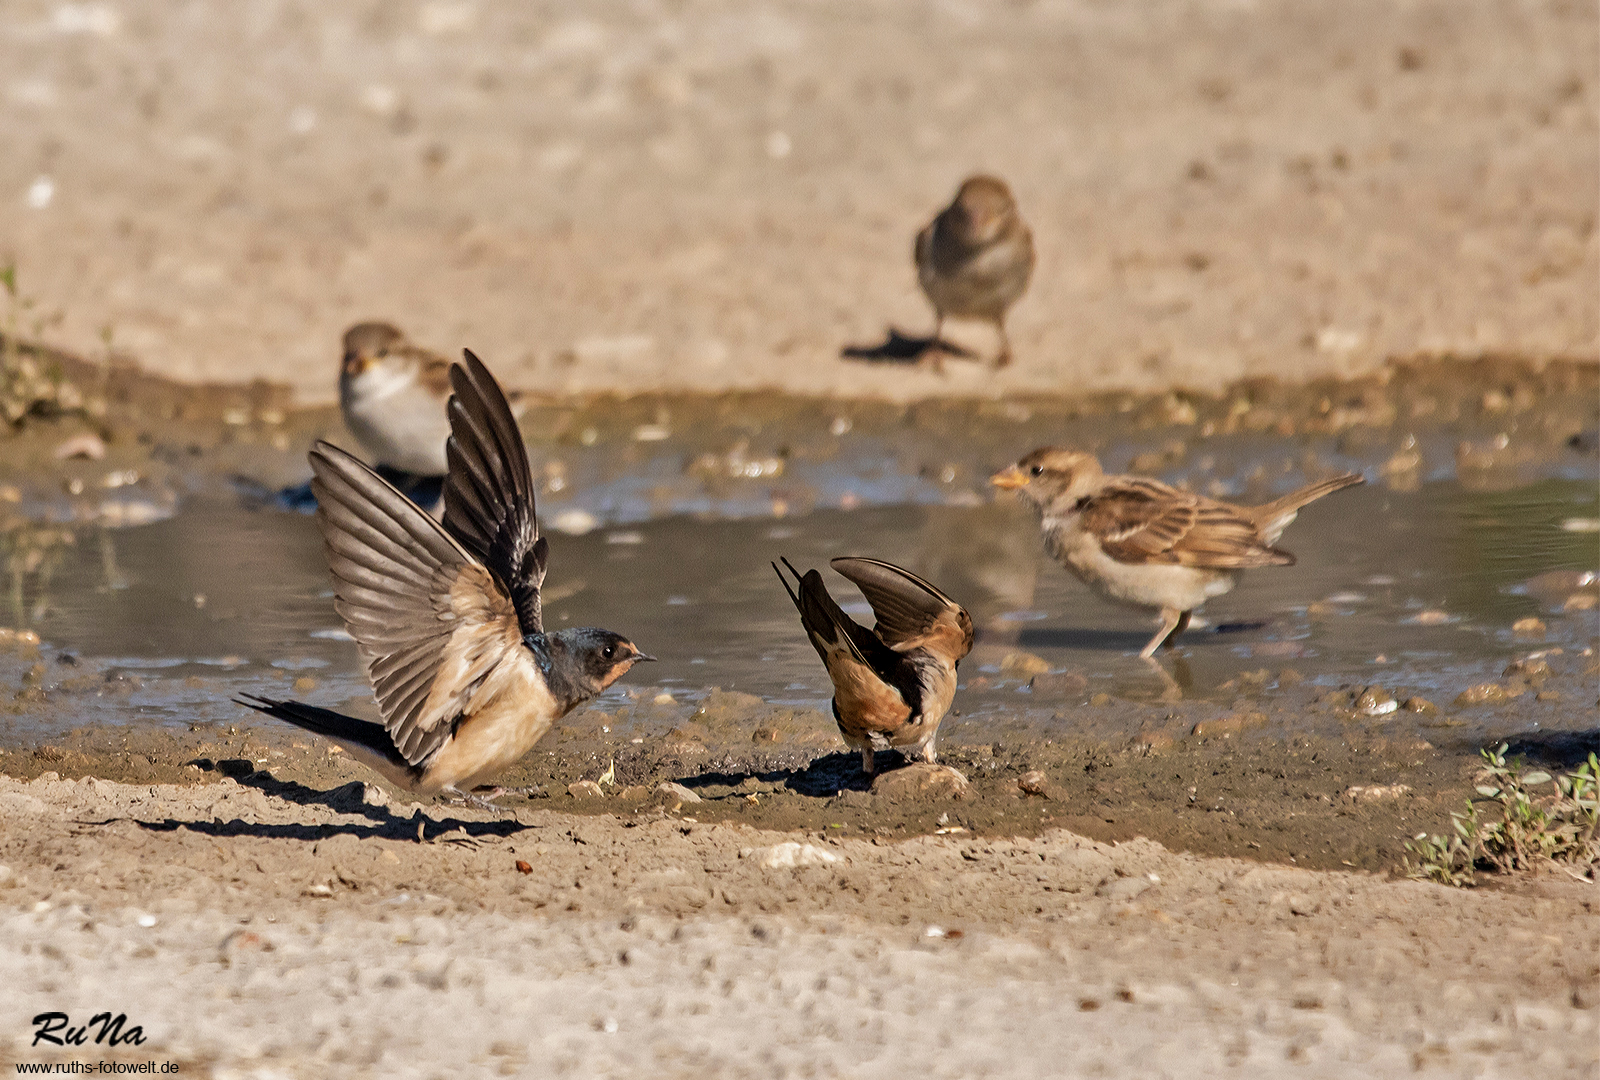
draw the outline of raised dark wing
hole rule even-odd
[[[1260,566],[1293,564],[1294,556],[1262,543],[1255,524],[1236,508],[1144,478],[1130,478],[1109,483],[1081,506],[1083,528],[1097,539],[1105,553],[1119,562],[1169,564],[1216,569],[1243,569]]]
[[[833,569],[856,584],[871,605],[877,620],[873,633],[894,651],[903,652],[920,647],[928,648],[952,662],[970,652],[974,637],[971,618],[962,606],[924,579],[898,566],[881,560],[857,557],[840,557],[830,560]]]
[[[470,350],[465,350],[463,362],[450,367],[450,382],[454,392],[448,407],[452,433],[447,443],[448,473],[444,488],[444,527],[493,574],[511,600],[525,634],[543,633],[540,594],[548,553],[547,542],[538,535],[533,478],[519,428],[505,396],[494,378]]]
[[[354,640],[374,690],[385,727],[401,755],[413,766],[425,761],[450,735],[457,717],[472,710],[474,693],[496,667],[522,646],[520,625],[512,603],[492,575],[436,522],[356,458],[321,441],[310,453],[318,521],[336,588],[335,606]]]
[[[901,659],[871,632],[858,624],[838,606],[826,589],[819,572],[813,569],[802,575],[784,558],[783,563],[796,578],[796,587],[792,587],[781,571],[774,567],[801,616],[803,626],[826,666],[843,651],[851,661],[864,666],[885,679],[891,678]]]

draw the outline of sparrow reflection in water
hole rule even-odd
[[[800,613],[803,626],[824,663],[834,687],[833,712],[846,743],[861,752],[863,770],[870,775],[876,771],[875,750],[898,747],[934,763],[936,730],[954,698],[958,662],[970,651],[974,638],[971,618],[961,606],[925,580],[888,562],[866,558],[842,557],[831,560],[833,569],[856,584],[866,597],[878,621],[870,632],[856,623],[833,601],[815,568],[802,575],[784,558],[783,563],[795,577],[798,592],[774,563],[775,570]]]
[[[559,717],[603,691],[640,661],[652,660],[619,634],[593,627],[544,632],[539,598],[549,549],[537,530],[533,482],[524,443],[504,394],[482,363],[468,351],[464,363],[450,367],[448,463],[442,526],[356,458],[320,441],[311,453],[318,521],[336,588],[335,607],[356,643],[383,717],[381,725],[298,702],[256,698],[241,703],[334,740],[395,784],[424,796],[446,791],[460,796],[500,774],[528,751]]]
[[[1139,654],[1148,660],[1161,645],[1171,646],[1190,621],[1192,611],[1207,600],[1232,590],[1244,568],[1295,564],[1295,556],[1273,546],[1303,506],[1337,490],[1364,482],[1360,474],[1347,474],[1314,483],[1263,506],[1245,507],[1214,500],[1143,477],[1105,475],[1094,455],[1059,447],[1041,448],[991,477],[992,485],[1017,492],[1041,514],[1046,550],[1079,578],[1107,596],[1129,604],[1159,609],[1163,625]]]

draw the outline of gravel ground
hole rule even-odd
[[[1398,1075],[1591,1077],[1597,1074],[1595,886],[1554,873],[1479,891],[1172,854],[1149,840],[1103,845],[1062,831],[1017,841],[952,834],[886,844],[700,823],[678,811],[627,820],[524,811],[498,818],[473,811],[392,806],[363,784],[281,798],[229,781],[200,788],[43,779],[0,782],[1,970],[16,1016],[0,1033],[0,1060],[178,1062],[184,1073],[221,1077],[348,1076],[997,1076]],[[107,1009],[144,1029],[142,1046],[52,1052],[29,1047],[32,1015],[65,1011],[76,1025]]]

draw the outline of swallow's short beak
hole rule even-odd
[[[1018,466],[1012,465],[992,475],[989,482],[995,487],[1007,490],[1019,489],[1029,484],[1029,478]]]
[[[635,662],[643,662],[647,661],[654,662],[659,658],[640,652],[636,652],[630,659]]]

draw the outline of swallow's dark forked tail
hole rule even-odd
[[[382,725],[300,702],[278,700],[252,695],[240,695],[235,702],[335,741],[366,760],[384,774],[401,782],[413,781],[422,773],[420,769],[409,764],[398,752],[390,735]]]

